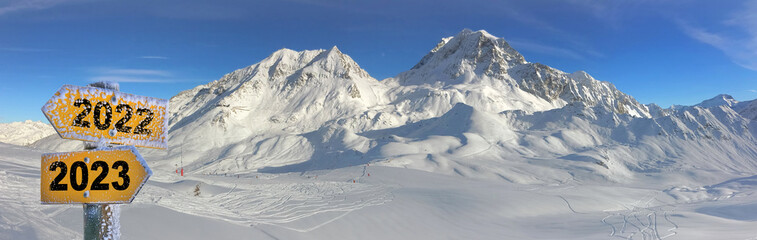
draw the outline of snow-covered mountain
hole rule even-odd
[[[539,63],[530,63],[503,39],[494,36],[482,30],[474,31],[465,29],[453,37],[444,39],[413,68],[391,79],[385,80],[390,86],[394,86],[393,104],[403,106],[405,112],[425,113],[422,117],[432,117],[439,116],[451,108],[456,103],[461,102],[489,112],[499,112],[507,110],[543,111],[561,107],[573,102],[583,102],[589,105],[606,105],[615,111],[641,117],[650,117],[648,110],[631,97],[617,90],[610,82],[599,82],[583,71],[568,74]]]
[[[343,119],[366,118],[371,110],[384,107],[387,100],[385,86],[362,69],[350,57],[335,47],[328,50],[303,51],[299,52],[287,49],[277,51],[259,63],[233,72],[218,80],[181,93],[171,99],[170,122],[169,155],[176,158],[189,155],[189,162],[205,167],[211,162],[240,157],[246,158],[240,165],[241,170],[247,171],[267,166],[289,164],[304,161],[313,153],[314,147],[304,135],[327,125]],[[382,123],[360,122],[362,124],[373,125]],[[354,126],[359,129],[368,126]]]
[[[176,106],[171,110],[170,125],[172,131],[179,131],[190,126],[198,127],[192,123],[207,123],[220,129],[248,129],[253,131],[265,131],[287,129],[288,132],[299,133],[315,130],[328,121],[343,116],[349,116],[358,114],[385,102],[383,86],[355,63],[350,57],[335,47],[328,50],[305,51],[299,52],[287,49],[279,50],[259,63],[233,72],[218,80],[181,93],[171,99],[171,106]],[[254,124],[265,124],[268,128],[249,128]]]
[[[541,183],[591,180],[622,182],[653,172],[669,171],[679,173],[660,177],[707,182],[720,180],[725,172],[735,175],[757,171],[756,123],[749,114],[756,113],[754,104],[739,103],[724,94],[697,106],[665,109],[653,104],[643,105],[608,82],[602,82],[581,71],[569,74],[538,63],[530,63],[504,40],[483,31],[464,30],[453,37],[445,38],[411,69],[392,78],[379,81],[373,78],[348,56],[337,49],[306,51],[280,50],[258,63],[235,71],[213,82],[182,92],[171,99],[169,147],[167,151],[146,150],[144,154],[163,159],[150,166],[171,169],[182,161],[186,170],[198,173],[295,172],[346,167],[367,163],[424,170],[474,178],[489,178],[521,183]],[[47,139],[34,144],[39,147],[61,150],[75,145],[61,145],[59,140]]]
[[[53,127],[49,124],[38,121],[27,120],[23,122],[0,123],[0,142],[18,145],[28,145],[38,140],[56,133]]]
[[[712,107],[723,106],[727,106],[731,108],[747,119],[757,120],[757,100],[746,101],[742,102],[735,100],[732,96],[725,94],[721,94],[709,99],[704,101],[696,105],[697,106],[708,108]]]
[[[695,106],[705,107],[706,108],[725,105],[729,107],[733,107],[739,103],[740,102],[736,100],[731,96],[727,94],[720,94],[710,99],[706,100],[705,100]]]

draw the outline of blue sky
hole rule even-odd
[[[226,73],[258,62],[276,50],[284,47],[296,50],[326,49],[336,45],[377,79],[391,77],[412,67],[442,38],[453,35],[464,28],[483,29],[496,36],[505,38],[531,62],[539,62],[567,72],[584,70],[599,80],[608,81],[643,103],[657,103],[665,107],[675,104],[691,105],[721,93],[731,94],[738,100],[757,99],[757,0],[739,1],[668,1],[626,0],[501,1],[485,0],[461,1],[331,1],[327,0],[253,1],[226,0],[214,1],[170,0],[163,1],[69,0],[0,0],[0,122],[22,121],[28,119],[46,121],[39,109],[62,84],[84,85],[99,80],[120,81],[122,91],[146,96],[169,98],[181,91],[218,79]]]

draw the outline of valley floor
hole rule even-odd
[[[131,204],[121,205],[121,239],[425,239],[757,239],[757,176],[741,176],[710,186],[665,186],[645,178],[633,183],[609,183],[605,184],[569,182],[563,184],[541,185],[512,184],[499,180],[480,180],[400,168],[364,165],[331,170],[323,170],[303,173],[223,175],[196,175],[190,172],[183,178],[171,169],[153,169],[154,175]],[[82,208],[79,204],[63,205],[43,205],[39,203],[39,162],[42,151],[0,143],[0,239],[82,239]]]

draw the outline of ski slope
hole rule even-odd
[[[401,168],[365,165],[300,173],[218,175],[192,174],[182,177],[165,169],[158,170],[132,204],[122,205],[121,222],[122,239],[236,239],[243,238],[266,239],[324,239],[328,238],[395,239],[708,239],[750,239],[756,236],[754,212],[757,199],[757,176],[735,178],[707,186],[681,186],[662,188],[653,179],[630,184],[609,183],[603,184],[514,184],[496,180],[472,179]],[[39,151],[25,147],[0,144],[0,202],[0,239],[81,239],[82,207],[78,205],[39,205]],[[199,183],[200,194],[196,197],[194,190]]]

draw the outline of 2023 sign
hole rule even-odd
[[[67,174],[69,169],[65,162],[57,161],[48,166],[50,171],[60,171],[49,186],[51,191],[67,191],[69,186],[65,182],[67,176],[72,189],[76,191],[82,191],[87,190],[89,179],[89,170],[95,172],[99,170],[100,172],[91,184],[90,190],[109,190],[111,184],[115,190],[123,191],[128,188],[130,183],[130,178],[128,174],[129,166],[125,161],[116,161],[111,168],[118,170],[119,168],[118,176],[121,180],[108,183],[101,183],[108,176],[109,172],[108,164],[103,161],[94,161],[88,169],[86,162],[82,161],[76,161],[71,165],[70,174]]]
[[[110,148],[104,148],[86,151],[58,153],[50,153],[42,155],[40,184],[41,188],[41,202],[46,203],[129,203],[152,173],[144,160],[133,146],[118,146]]]

